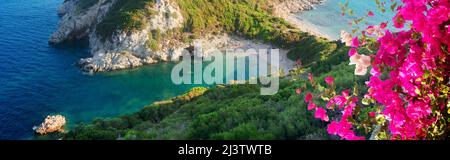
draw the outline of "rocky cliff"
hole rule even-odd
[[[179,33],[183,26],[189,19],[185,18],[183,12],[178,5],[179,1],[169,0],[65,0],[63,4],[59,9],[57,13],[62,17],[58,29],[52,35],[49,40],[50,45],[83,38],[88,38],[90,46],[92,57],[79,60],[79,65],[82,70],[88,72],[94,72],[109,71],[135,67],[156,62],[177,60],[180,55],[182,50],[191,46],[195,43],[202,45],[204,49],[213,48],[223,49],[235,46],[229,36],[224,37],[225,33],[203,34],[199,37],[193,37],[189,34]],[[269,0],[274,15],[280,17],[284,17],[284,15],[303,10],[311,9],[313,5],[323,0]],[[125,14],[136,14],[125,18],[135,27],[131,29],[125,28],[130,24],[121,24],[126,27],[118,28],[114,28],[114,31],[108,34],[102,34],[110,21],[115,22],[115,19],[111,19],[113,12],[117,12],[127,9],[135,9],[126,1],[137,1],[129,3],[140,3],[145,4],[145,7],[141,6],[142,10],[132,10]],[[121,23],[112,25],[120,27]]]
[[[291,15],[292,13],[296,13],[302,11],[309,10],[313,9],[313,6],[317,4],[319,4],[325,0],[271,0],[273,1],[269,1],[269,4],[273,6],[273,10],[272,10],[274,15],[280,17],[287,17]]]

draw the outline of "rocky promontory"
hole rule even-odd
[[[311,9],[313,5],[321,2],[323,0],[261,0],[257,2],[232,2],[221,4],[222,2],[195,2],[191,0],[133,0],[65,0],[57,13],[62,17],[58,28],[49,39],[50,45],[83,38],[88,38],[92,57],[81,59],[78,64],[83,71],[90,72],[100,72],[131,68],[162,61],[174,61],[178,59],[184,49],[191,47],[195,44],[202,46],[203,48],[232,49],[233,44],[229,38],[223,37],[224,35],[233,34],[244,38],[261,40],[269,44],[279,41],[283,44],[291,39],[295,40],[297,35],[289,25],[272,18],[277,17],[283,18],[287,15],[304,10]],[[210,9],[198,7],[206,4]],[[267,24],[263,21],[273,21],[274,24]],[[229,10],[231,16],[227,17],[228,13],[222,13]],[[249,11],[240,13],[248,7]],[[262,10],[254,10],[255,6]],[[252,23],[249,19],[255,19]],[[193,6],[196,8],[188,8]]]

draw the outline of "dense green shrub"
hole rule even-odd
[[[98,3],[99,0],[79,0],[76,7],[76,11],[81,13],[82,12],[86,11],[88,9]]]
[[[295,48],[291,50],[288,54],[288,58],[294,60],[300,59],[305,66],[314,62],[317,62],[325,60],[334,53],[337,48],[338,45],[336,43],[328,41],[325,40],[317,37],[309,37],[297,43],[296,44]]]
[[[110,37],[114,32],[118,31],[129,32],[131,31],[142,30],[148,23],[146,18],[156,13],[150,8],[155,4],[155,0],[118,0],[113,5],[103,20],[97,25],[96,29],[96,33],[104,40]]]
[[[255,38],[278,45],[282,47],[288,47],[292,45],[303,38],[312,37],[308,33],[301,32],[290,25],[283,19],[272,16],[267,5],[267,0],[244,0],[240,1],[228,0],[180,0],[178,3],[186,20],[183,31],[192,33],[198,36],[205,33],[211,33],[225,31],[240,34],[249,38]]]

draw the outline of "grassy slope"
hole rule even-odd
[[[154,0],[117,0],[117,2],[112,6],[110,10],[102,21],[97,25],[96,32],[100,36],[105,39],[110,37],[114,32],[119,31],[125,31],[125,32],[142,30],[149,23],[146,21],[147,17],[151,16],[156,13],[150,8],[155,4]]]

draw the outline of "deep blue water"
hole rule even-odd
[[[175,96],[184,92],[193,86],[186,85],[176,86],[171,82],[170,75],[174,63],[166,63],[146,66],[138,69],[91,75],[84,74],[74,65],[80,58],[89,56],[87,44],[81,42],[54,47],[48,45],[47,41],[51,33],[56,29],[59,19],[56,13],[57,8],[64,0],[1,0],[0,5],[0,139],[29,139],[33,137],[32,127],[39,124],[48,114],[62,114],[68,118],[69,126],[82,121],[86,122],[98,117],[109,117],[137,111],[144,106],[157,100],[161,100]]]
[[[376,5],[375,0],[349,0],[348,8],[353,10],[354,14],[353,16],[348,15],[342,16],[341,13],[341,8],[339,7],[339,3],[344,3],[348,0],[325,0],[323,4],[315,6],[315,9],[305,12],[301,12],[295,16],[303,22],[308,26],[316,28],[321,32],[327,35],[331,38],[336,39],[340,38],[340,31],[344,30],[351,33],[352,27],[348,24],[357,17],[367,15],[368,11],[371,11],[376,15],[372,17],[366,18],[368,24],[364,24],[364,28],[370,25],[378,25],[382,22],[391,21],[394,14],[390,9],[390,5],[386,5],[386,11],[384,13],[377,9]],[[392,0],[379,0],[382,2],[387,2],[387,4],[392,4],[388,2]]]

